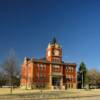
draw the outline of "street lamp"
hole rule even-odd
[[[82,72],[82,88],[84,88],[84,81],[83,74],[83,70]]]
[[[81,80],[82,82],[81,87],[83,90],[84,86],[84,80],[83,75],[84,71],[80,71],[81,75]]]

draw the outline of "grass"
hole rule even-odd
[[[88,90],[89,91],[85,90],[81,89],[83,90],[73,90],[59,91],[60,90],[56,91],[44,90],[43,89],[42,94],[40,90],[23,90],[19,88],[15,89],[13,89],[13,93],[11,96],[10,92],[10,88],[0,88],[0,96],[0,100],[3,100],[1,98],[7,98],[7,100],[13,99],[12,100],[14,99],[15,100],[15,98],[20,98],[18,100],[20,100],[21,97],[22,100],[34,100],[31,98],[42,98],[40,97],[47,98],[59,98],[66,97],[64,98],[69,97],[77,97],[92,96],[100,96],[100,89],[96,89]]]

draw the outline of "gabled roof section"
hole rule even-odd
[[[76,63],[66,62],[62,61],[62,64],[65,65],[72,65],[76,66],[77,64]]]

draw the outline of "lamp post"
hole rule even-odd
[[[84,80],[83,75],[83,70],[82,72],[82,90],[84,87],[84,81],[83,78]]]
[[[81,82],[82,82],[81,87],[83,90],[84,86],[84,79],[83,75],[84,71],[80,71],[81,75]]]

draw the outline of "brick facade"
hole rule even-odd
[[[67,63],[63,61],[62,60],[62,49],[60,45],[56,42],[56,39],[55,41],[53,40],[54,41],[50,42],[46,50],[46,58],[40,59],[36,59],[34,58],[30,59],[25,57],[24,61],[22,65],[21,76],[21,88],[30,89],[38,89],[42,88],[47,89],[68,89],[70,88],[75,89],[76,87],[76,64],[74,63]]]

